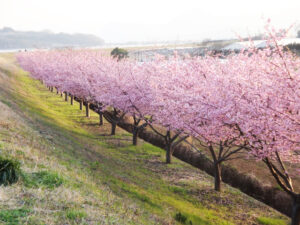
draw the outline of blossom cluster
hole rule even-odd
[[[133,115],[143,120],[151,119],[151,123],[155,123],[173,130],[179,130],[200,140],[204,143],[215,145],[221,142],[225,144],[229,140],[235,144],[246,143],[251,154],[259,159],[274,156],[274,152],[279,152],[283,159],[299,165],[300,157],[300,59],[282,47],[277,45],[277,37],[270,35],[268,41],[268,48],[261,49],[250,48],[239,53],[230,55],[225,58],[209,54],[203,57],[198,57],[181,59],[175,55],[169,60],[159,57],[152,61],[142,63],[127,59],[119,61],[106,55],[100,51],[88,50],[60,50],[27,52],[18,54],[17,59],[22,68],[30,72],[32,77],[42,81],[48,86],[56,87],[60,91],[69,93],[88,102],[101,103],[104,107],[113,107],[129,115]]]

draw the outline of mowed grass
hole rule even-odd
[[[5,224],[275,224],[287,224],[288,219],[279,213],[234,189],[225,185],[222,193],[213,192],[213,179],[206,174],[176,159],[172,165],[165,165],[164,160],[164,151],[141,140],[138,146],[131,145],[131,135],[118,128],[115,136],[109,136],[110,123],[105,122],[104,126],[98,126],[98,115],[92,112],[90,118],[86,118],[76,102],[73,107],[58,95],[50,92],[38,81],[32,79],[23,71],[14,65],[14,59],[13,55],[0,56],[0,66],[1,70],[0,83],[5,81],[6,85],[0,87],[0,144],[1,154],[16,158],[22,163],[22,179],[15,185],[1,188],[0,211],[0,221]]]

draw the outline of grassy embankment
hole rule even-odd
[[[151,145],[141,141],[138,147],[131,146],[131,135],[118,128],[116,136],[109,136],[110,125],[106,122],[103,127],[98,127],[98,116],[92,112],[91,118],[84,118],[84,112],[80,111],[77,103],[72,107],[57,95],[48,91],[40,82],[33,80],[23,71],[15,65],[15,60],[13,54],[2,54],[0,58],[0,147],[2,155],[18,159],[22,164],[22,179],[15,185],[0,188],[0,223],[7,224],[182,224],[184,219],[186,224],[287,224],[288,219],[277,212],[234,189],[226,185],[222,193],[213,192],[213,179],[204,173],[178,160],[174,160],[172,165],[164,165],[164,151]]]

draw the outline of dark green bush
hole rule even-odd
[[[12,159],[8,159],[0,157],[0,185],[9,185],[14,183],[18,181],[19,176],[20,172],[20,163],[16,160]]]

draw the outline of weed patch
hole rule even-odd
[[[264,217],[261,217],[257,218],[258,223],[264,225],[287,225],[287,224],[284,220],[280,219],[270,218]]]
[[[12,225],[19,224],[21,218],[23,218],[27,216],[30,211],[29,209],[19,208],[21,209],[0,210],[0,221],[5,222],[8,224]]]
[[[45,171],[40,171],[42,172],[39,172],[28,174],[23,173],[22,176],[24,184],[26,187],[33,188],[43,187],[51,189],[55,188],[63,184],[64,183],[64,179],[57,173]]]
[[[183,195],[187,194],[187,190],[183,188],[175,186],[171,186],[167,187],[170,188],[168,189],[175,193]]]
[[[191,220],[188,220],[188,217],[183,214],[179,212],[180,213],[176,213],[175,217],[174,217],[176,221],[177,221],[182,224],[192,225],[193,224]]]
[[[66,217],[70,220],[74,220],[76,221],[81,220],[87,217],[87,216],[86,212],[82,211],[74,210],[76,209],[70,209],[72,210],[68,210],[66,213]]]

